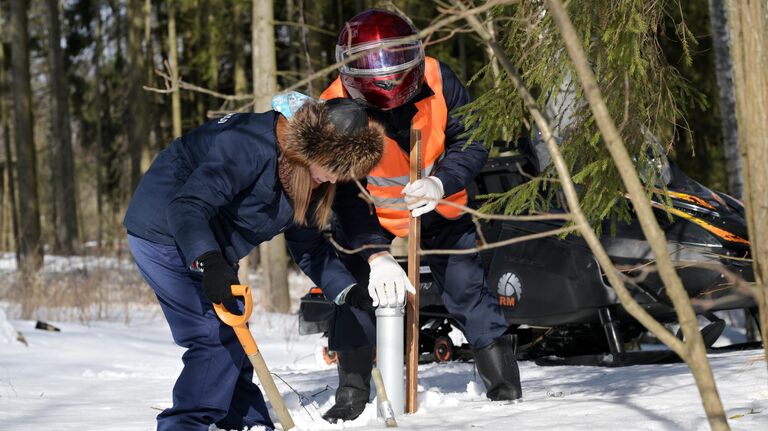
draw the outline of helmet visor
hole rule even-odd
[[[403,43],[398,39],[392,40],[383,40],[354,47],[338,46],[336,52],[337,61],[343,63],[340,69],[342,73],[354,76],[385,76],[409,69],[423,61],[424,57],[423,47],[420,41],[415,41]]]

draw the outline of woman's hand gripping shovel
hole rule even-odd
[[[242,345],[257,374],[258,378],[261,383],[282,427],[286,431],[296,427],[277,388],[264,360],[252,335],[246,325],[252,312],[253,302],[250,288],[246,285],[232,285],[232,295],[244,297],[245,305],[243,315],[236,315],[227,310],[223,304],[214,304],[214,308],[219,318],[225,323],[233,328],[238,339]]]

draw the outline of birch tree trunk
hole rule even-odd
[[[61,29],[59,15],[59,0],[47,0],[47,13],[48,23],[51,101],[51,144],[53,156],[50,161],[53,177],[53,197],[55,201],[56,215],[54,222],[55,239],[54,250],[59,253],[66,255],[74,254],[77,247],[78,237],[78,224],[76,190],[74,170],[74,158],[72,148],[68,96],[67,77],[61,45]]]
[[[728,21],[725,0],[709,0],[710,19],[715,57],[715,65],[717,81],[719,92],[719,105],[729,194],[739,199],[743,197],[743,184],[741,164],[739,153],[739,145],[733,79],[733,67],[729,43]]]
[[[744,181],[744,197],[756,286],[755,297],[760,311],[761,333],[764,348],[768,354],[768,256],[768,174],[768,120],[768,73],[765,68],[768,63],[768,6],[764,0],[729,0],[728,5],[728,20],[731,38],[731,47],[737,119],[739,132],[739,145]]]
[[[274,31],[274,19],[273,2],[269,0],[253,0],[252,9],[252,50],[253,84],[255,102],[255,111],[260,112],[271,109],[271,98],[276,92],[277,85],[276,78],[276,59]],[[288,283],[288,259],[285,238],[282,234],[261,245],[261,266],[267,282],[265,288],[268,296],[265,300],[265,304],[270,304],[274,311],[286,313],[290,311],[290,299]]]
[[[22,318],[27,319],[32,315],[37,288],[37,272],[41,269],[43,261],[43,251],[41,239],[40,215],[37,186],[36,152],[33,131],[32,97],[30,77],[29,39],[27,30],[28,24],[27,12],[28,8],[28,0],[16,0],[11,2],[11,20],[12,68],[14,111],[14,126],[17,161],[17,171],[19,198],[19,240],[17,244],[18,262],[22,278],[25,282],[23,285]]]
[[[728,188],[728,193],[738,199],[743,199],[743,176],[739,151],[738,128],[736,113],[733,77],[733,66],[729,42],[728,16],[725,0],[709,0],[709,10],[715,60],[715,69],[718,87],[719,108]],[[752,317],[749,309],[744,309],[746,337],[748,341],[757,341],[759,329]]]
[[[168,40],[169,60],[171,71],[171,77],[175,83],[179,78],[179,72],[177,42],[177,37],[175,15],[175,6],[176,0],[169,0],[167,4],[168,22]],[[182,133],[181,106],[180,91],[177,86],[172,93],[172,115],[173,133],[174,137],[180,137]]]

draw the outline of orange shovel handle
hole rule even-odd
[[[232,327],[253,366],[256,373],[277,416],[283,430],[287,431],[293,429],[295,425],[282,397],[276,386],[269,370],[250,331],[246,325],[253,308],[253,301],[250,288],[246,285],[231,285],[233,296],[243,296],[245,303],[244,310],[241,315],[233,314],[222,304],[214,304],[215,311],[221,321]]]
[[[250,287],[246,285],[232,285],[231,287],[233,296],[243,296],[245,304],[243,313],[239,315],[231,312],[222,304],[213,304],[216,313],[220,320],[233,328],[247,355],[249,356],[258,352],[258,348],[249,330],[246,325],[253,309],[253,300]]]

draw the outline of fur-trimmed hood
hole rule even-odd
[[[291,120],[283,136],[283,151],[287,159],[305,165],[315,163],[336,174],[339,181],[358,179],[366,176],[379,162],[383,154],[385,134],[383,127],[374,121],[368,121],[367,126],[352,132],[339,131],[332,121],[324,103],[311,100],[304,103]]]

